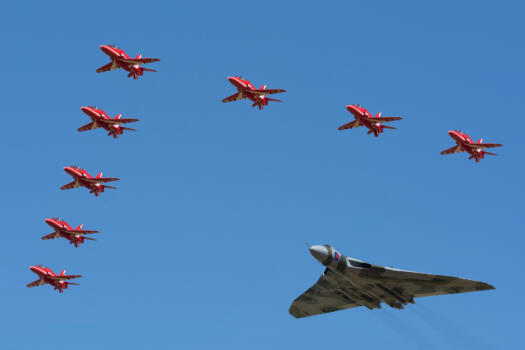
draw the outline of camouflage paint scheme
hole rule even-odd
[[[328,245],[310,247],[310,253],[327,268],[316,284],[294,300],[289,310],[290,314],[297,318],[306,317],[355,307],[364,306],[370,309],[381,308],[382,302],[394,308],[401,309],[409,303],[414,303],[414,298],[419,297],[494,289],[494,287],[486,283],[454,277],[420,273],[402,270],[370,264],[344,256]]]

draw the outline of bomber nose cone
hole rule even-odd
[[[310,248],[310,252],[315,259],[322,263],[324,263],[327,259],[329,255],[328,249],[323,246],[317,245],[315,246],[311,246]]]

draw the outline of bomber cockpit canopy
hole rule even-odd
[[[371,268],[371,264],[358,260],[350,258],[347,258],[347,263],[349,267],[362,268],[367,268],[365,269]]]

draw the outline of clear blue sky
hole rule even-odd
[[[308,2],[117,2],[31,2],[4,3],[1,18],[3,68],[0,88],[2,104],[2,212],[0,348],[5,349],[318,349],[331,347],[409,349],[506,349],[522,347],[523,313],[523,212],[524,206],[523,107],[525,7],[519,2],[458,1]],[[310,255],[304,242],[332,244],[344,254],[374,263],[430,273],[458,276],[493,283],[495,291],[419,299],[405,311],[355,309],[299,320],[287,314],[290,303],[316,281],[324,269]],[[282,104],[274,103],[260,112],[245,101],[223,105],[221,99],[235,92],[225,77],[240,73],[257,85],[287,89]],[[95,69],[109,61],[97,46],[113,43],[131,54],[162,59],[148,67],[160,70],[133,81],[122,71],[95,74]],[[75,129],[89,121],[79,107],[96,104],[110,114],[141,118],[137,130],[114,140],[101,130],[79,133]],[[360,129],[341,132],[336,129],[351,118],[344,105],[358,102],[374,112],[405,117],[377,139]],[[473,137],[504,144],[496,156],[475,163],[462,154],[443,157],[438,152],[453,145],[446,130],[461,128]],[[82,189],[59,191],[70,179],[61,168],[72,164],[122,180],[97,199]],[[63,240],[43,241],[39,237],[51,231],[43,219],[54,216],[101,231],[96,240],[76,249]],[[36,278],[27,267],[39,263],[85,277],[60,295],[48,286],[29,289],[24,286]]]

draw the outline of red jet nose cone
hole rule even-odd
[[[103,52],[109,55],[110,55],[112,51],[110,47],[106,45],[101,45],[100,48]]]
[[[73,174],[74,172],[72,168],[70,167],[64,167],[64,171],[69,174]]]

